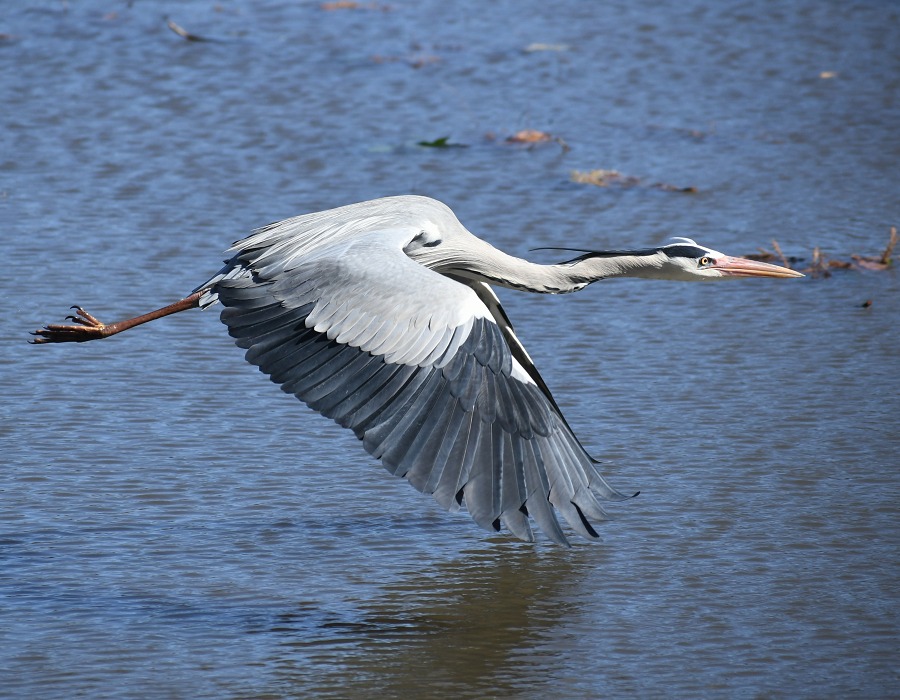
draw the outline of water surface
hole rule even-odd
[[[186,313],[99,344],[34,348],[23,343],[28,329],[60,319],[75,302],[109,321],[175,301],[216,270],[224,248],[256,226],[295,214],[388,194],[425,193],[449,203],[471,230],[510,252],[552,262],[539,246],[610,248],[655,244],[677,234],[738,255],[778,242],[787,254],[808,258],[816,245],[835,259],[880,253],[900,215],[896,165],[900,157],[898,9],[883,2],[595,3],[591,2],[391,3],[390,9],[325,10],[317,3],[49,1],[8,6],[0,25],[0,226],[6,257],[0,330],[0,695],[11,697],[784,697],[889,697],[897,688],[899,516],[898,273],[838,271],[828,279],[711,285],[609,280],[566,298],[503,293],[508,312],[572,424],[616,486],[643,494],[618,508],[600,544],[528,545],[480,531],[465,514],[449,515],[367,458],[356,440],[281,392],[243,361],[213,311]],[[639,186],[599,188],[570,182],[570,171],[600,168],[640,178]],[[510,146],[503,139],[525,127],[549,131],[569,145]],[[167,29],[165,15],[211,42],[186,42]],[[445,136],[467,148],[427,149],[415,144]],[[654,188],[656,182],[697,189],[690,195]]]

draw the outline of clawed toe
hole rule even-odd
[[[104,326],[101,322],[81,307],[77,305],[73,305],[75,306],[69,307],[76,310],[76,316],[71,316],[67,317],[75,321],[86,325],[99,326]]]
[[[30,333],[35,337],[29,342],[36,344],[66,342],[83,342],[104,337],[105,328],[104,324],[80,307],[73,306],[77,314],[67,316],[66,320],[73,321],[73,324],[48,324],[44,327]]]

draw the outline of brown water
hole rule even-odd
[[[838,271],[828,279],[706,285],[609,280],[572,297],[503,296],[508,312],[571,422],[616,486],[643,494],[618,508],[599,545],[527,545],[481,532],[464,514],[448,515],[366,457],[355,439],[277,390],[242,360],[213,312],[189,312],[99,344],[35,348],[24,345],[26,331],[61,318],[76,301],[108,321],[154,308],[181,296],[216,270],[224,247],[256,226],[298,213],[388,194],[424,193],[447,201],[471,230],[510,252],[553,261],[535,246],[628,247],[681,235],[738,255],[777,239],[787,254],[808,257],[816,245],[835,258],[880,253],[900,215],[900,9],[889,2],[602,3],[598,2],[392,3],[390,10],[323,10],[318,3],[52,1],[8,4],[0,21],[0,228],[5,252],[0,339],[0,697],[389,697],[890,697],[898,686],[900,563],[900,393],[898,273]],[[600,168],[642,178],[639,186],[602,188],[570,182],[570,171]],[[568,143],[516,148],[502,139],[524,127],[547,130]],[[165,28],[164,15],[213,42],[186,42]],[[444,136],[468,148],[428,149],[415,144]],[[693,196],[651,187],[655,182],[698,189]],[[525,51],[536,42],[557,50]]]

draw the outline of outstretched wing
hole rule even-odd
[[[540,381],[540,386],[518,358],[528,358],[520,345],[513,351],[503,334],[508,323],[498,304],[490,310],[485,291],[441,275],[412,261],[403,251],[418,233],[414,227],[372,231],[274,255],[261,235],[250,239],[206,289],[226,307],[220,316],[248,360],[288,392],[355,433],[369,453],[380,460],[391,473],[406,478],[417,490],[433,495],[443,507],[454,510],[464,503],[477,524],[498,531],[502,524],[522,540],[533,540],[529,514],[553,541],[568,544],[550,504],[558,510],[573,529],[591,540],[598,536],[590,522],[607,518],[600,501],[624,498],[603,480]]]

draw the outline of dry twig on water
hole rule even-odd
[[[777,241],[773,238],[772,242],[775,252],[782,262],[785,267],[791,267],[786,257],[782,251]]]
[[[168,28],[179,36],[188,41],[200,42],[207,41],[209,40],[201,36],[190,33],[178,24],[172,20],[167,18],[166,20]]]
[[[893,226],[890,229],[890,238],[887,246],[881,256],[880,261],[882,264],[887,265],[891,264],[891,258],[893,250],[896,245],[898,239],[897,228]]]
[[[820,249],[817,245],[813,251],[811,266],[802,271],[814,278],[818,277],[822,277],[826,278],[831,276],[825,256],[821,253]]]

